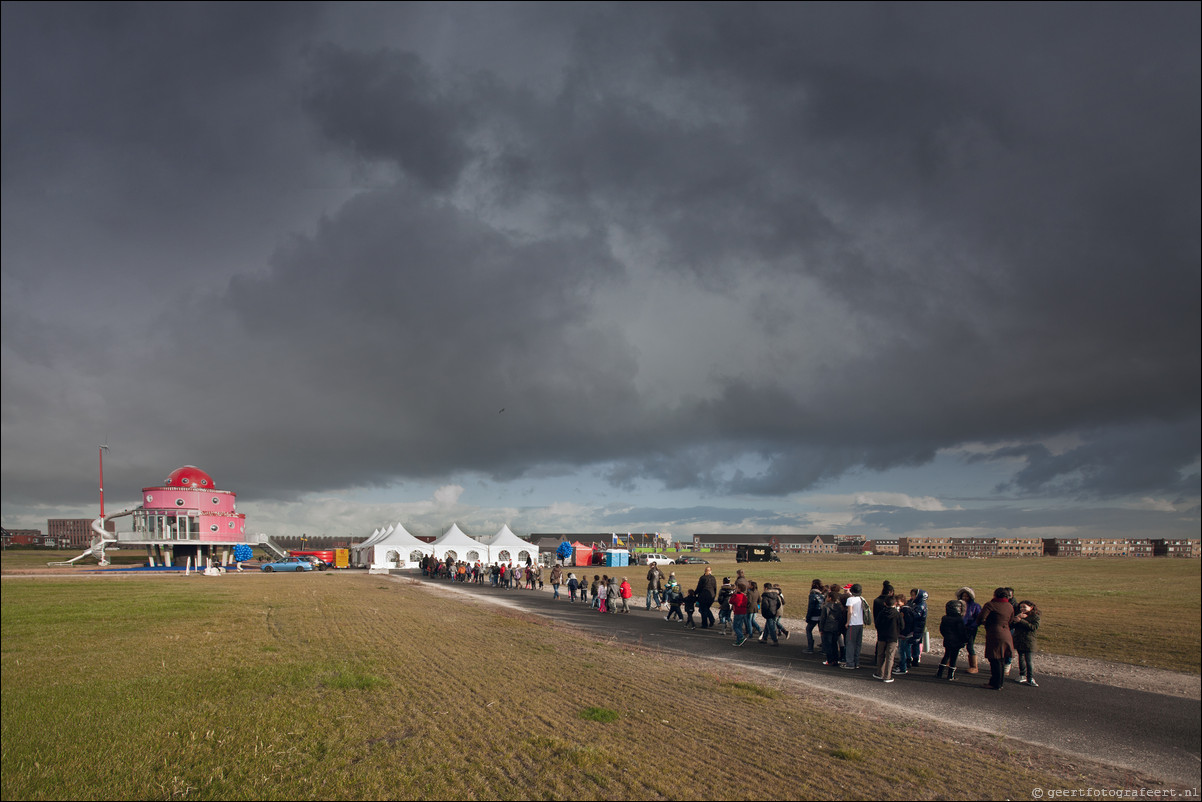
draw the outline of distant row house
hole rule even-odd
[[[1180,557],[1192,557],[1199,556],[1199,541],[1186,539],[1153,539],[1153,556]]]
[[[693,534],[693,550],[735,551],[739,545],[768,546],[778,553],[813,554],[862,553],[873,550],[873,542],[862,536],[831,535],[825,534],[707,534]]]
[[[1044,556],[1044,540],[1040,538],[1010,538],[1000,537],[995,539],[996,545],[996,556],[1003,557],[1039,557]]]
[[[1132,557],[1136,558],[1157,556],[1176,557],[1202,557],[1202,550],[1197,539],[1113,538],[1017,538],[995,537],[904,537],[898,539],[897,555],[943,558],[1038,557]],[[877,553],[886,553],[881,550],[873,550]]]

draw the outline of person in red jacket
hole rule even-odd
[[[746,642],[750,633],[750,599],[747,585],[743,582],[739,582],[731,599],[735,639],[734,646],[742,646]]]
[[[630,613],[629,600],[633,594],[632,587],[627,577],[623,577],[619,589],[617,605],[617,611],[624,613]]]

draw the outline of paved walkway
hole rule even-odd
[[[872,679],[873,669],[846,670],[821,666],[822,656],[807,654],[804,632],[800,627],[778,648],[752,642],[734,648],[732,637],[713,630],[688,630],[653,610],[646,612],[641,597],[630,614],[601,615],[584,604],[552,599],[550,592],[506,591],[483,585],[463,585],[424,579],[417,570],[411,575],[423,583],[562,621],[601,636],[701,658],[723,659],[820,689],[870,701],[876,706],[896,706],[912,714],[1000,735],[1161,777],[1174,785],[1198,789],[1202,772],[1202,701],[1102,685],[1062,677],[1038,676],[1040,688],[1027,688],[1011,680],[1001,692],[980,689],[988,673],[973,675],[960,672],[953,683],[934,679],[935,664],[921,664],[890,685]],[[867,664],[871,662],[871,648],[865,650]]]

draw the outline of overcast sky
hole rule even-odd
[[[177,466],[194,463],[234,492],[253,532],[364,535],[398,520],[416,534],[439,534],[455,521],[470,534],[621,531],[909,534],[1198,536],[1200,417],[1200,4],[288,4],[3,3],[2,508],[5,527],[44,529],[46,518],[96,514],[97,446],[106,442],[106,508],[129,507]]]

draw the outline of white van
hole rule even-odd
[[[674,558],[665,555],[652,553],[654,554],[639,554],[638,559],[639,564],[644,565],[649,565],[653,562],[660,566],[666,565],[670,565],[674,563]]]

